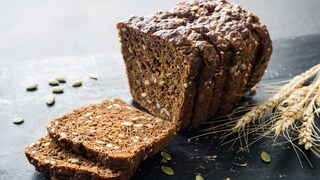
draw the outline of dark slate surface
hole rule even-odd
[[[35,171],[24,156],[23,148],[46,133],[45,124],[51,119],[69,111],[74,108],[91,103],[97,102],[107,97],[121,97],[127,101],[132,102],[128,89],[122,58],[116,53],[87,56],[78,56],[37,60],[3,62],[0,67],[0,145],[0,179],[34,179],[49,178],[44,175]],[[166,164],[174,169],[175,175],[171,177],[164,175],[160,170],[161,162],[161,156],[158,154],[148,159],[143,163],[133,179],[194,179],[195,174],[200,173],[207,179],[223,179],[228,177],[235,179],[320,179],[320,159],[307,152],[308,157],[311,161],[313,168],[309,166],[305,158],[301,156],[303,169],[299,163],[298,158],[289,144],[273,147],[271,140],[263,140],[253,145],[250,149],[250,153],[236,153],[237,149],[228,152],[229,146],[221,147],[217,135],[206,136],[194,141],[188,142],[188,138],[200,134],[200,130],[180,132],[168,146],[168,150],[172,156],[172,161]],[[262,83],[286,79],[307,69],[320,62],[320,35],[314,35],[278,40],[274,42],[274,52],[267,72]],[[56,104],[52,107],[46,106],[44,97],[51,93],[47,80],[57,75],[65,75],[68,83],[62,85],[65,87],[65,93],[56,96]],[[269,151],[272,157],[272,162],[268,164],[263,163],[260,159],[261,150]],[[40,83],[36,92],[25,92],[25,86],[32,82]],[[12,118],[21,116],[26,119],[23,125],[13,125]],[[77,79],[83,80],[83,86],[79,88],[71,88],[71,81]],[[252,101],[260,101],[266,98],[259,89]],[[98,73],[99,79],[95,81],[88,78],[91,73]],[[216,156],[215,160],[208,160],[206,156]],[[248,166],[242,167],[245,162]]]

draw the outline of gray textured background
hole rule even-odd
[[[157,10],[165,10],[170,8],[180,0],[71,0],[0,0],[0,61],[40,59],[55,57],[102,53],[107,52],[119,52],[119,45],[115,28],[116,22],[124,19],[131,15],[142,15],[149,14]],[[255,13],[259,16],[263,23],[267,25],[273,39],[277,39],[281,37],[294,36],[309,34],[320,33],[320,1],[316,0],[250,0],[238,0],[233,1],[240,4],[245,8]]]
[[[30,143],[46,133],[45,122],[76,107],[98,101],[103,98],[119,96],[130,102],[124,67],[120,54],[115,23],[126,18],[131,15],[139,15],[150,14],[156,10],[169,9],[179,0],[49,0],[0,0],[0,145],[0,179],[20,180],[25,179],[41,179],[43,175],[39,175],[27,161],[23,153],[23,148]],[[229,176],[244,179],[252,178],[263,179],[267,178],[276,179],[285,176],[289,179],[318,179],[320,170],[319,159],[310,157],[315,169],[310,168],[303,158],[305,168],[301,168],[292,148],[285,151],[281,148],[272,153],[275,158],[270,166],[261,163],[258,155],[261,151],[271,147],[270,143],[257,144],[257,148],[241,162],[248,162],[249,168],[235,167],[234,163],[240,163],[233,154],[219,149],[218,143],[206,142],[202,144],[187,143],[186,138],[192,135],[179,134],[169,147],[176,162],[184,164],[176,166],[176,179],[194,179],[194,173],[204,172],[206,176],[221,179]],[[320,33],[319,9],[320,1],[316,0],[299,1],[287,0],[243,0],[234,2],[241,4],[247,9],[256,13],[269,28],[272,39]],[[275,41],[275,51],[265,78],[274,78],[273,74],[278,74],[275,78],[296,74],[319,62],[319,35],[292,39]],[[46,80],[60,74],[64,75],[69,79],[65,86],[65,93],[57,96],[57,103],[52,107],[47,107],[44,102],[44,97],[51,92]],[[157,165],[160,160],[158,155],[145,162],[142,166],[143,171],[136,173],[136,180],[148,175],[162,179],[173,179],[162,174]],[[219,155],[216,161],[212,161],[203,172],[198,167],[199,163],[203,163],[203,159],[191,159],[193,154],[202,156],[217,154]],[[39,89],[35,92],[25,92],[25,84],[35,81],[39,83]],[[70,87],[70,81],[77,78],[84,79],[84,86],[76,89]],[[19,126],[13,125],[11,121],[14,116],[21,116],[25,118],[25,123]],[[99,81],[88,80],[88,75],[94,72],[99,72]],[[201,152],[194,152],[194,148],[200,148]],[[282,67],[288,67],[286,72]]]

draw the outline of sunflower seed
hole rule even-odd
[[[92,74],[88,77],[91,79],[97,80],[98,78],[97,74],[93,73],[95,74]]]
[[[52,79],[48,81],[49,85],[54,86],[58,86],[59,85],[59,81],[55,79]]]
[[[56,86],[52,88],[52,92],[55,93],[63,93],[64,89],[64,88],[60,86]]]
[[[204,180],[204,179],[199,173],[197,176],[196,174],[195,180]]]
[[[161,166],[161,171],[166,174],[172,176],[174,175],[174,172],[172,168],[165,166]]]
[[[61,76],[55,76],[57,77],[53,78],[61,83],[65,83],[66,81],[65,77]]]
[[[161,154],[163,158],[169,161],[170,159],[171,161],[171,155],[168,153],[164,151],[162,151]]]
[[[267,152],[263,151],[261,153],[261,158],[264,162],[269,163],[271,160],[270,156]]]
[[[46,97],[46,104],[50,106],[52,106],[55,102],[55,96],[51,95],[50,95]]]
[[[20,117],[16,117],[18,118],[14,118],[13,121],[14,124],[22,124],[24,121],[24,119]]]
[[[29,84],[26,88],[27,91],[33,91],[37,90],[37,88],[38,84],[34,83],[33,84]]]
[[[72,87],[78,87],[82,86],[82,81],[74,81],[72,85]]]

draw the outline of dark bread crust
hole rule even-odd
[[[246,49],[240,49],[235,50],[235,56],[239,56],[240,60],[236,61],[236,64],[232,66],[231,70],[231,74],[235,74],[234,75],[232,80],[228,80],[229,85],[226,86],[226,97],[224,97],[224,102],[222,102],[222,105],[219,110],[219,115],[224,115],[228,114],[233,110],[235,106],[237,106],[240,99],[246,91],[245,87],[248,82],[249,76],[251,72],[255,57],[256,57],[257,45],[258,44],[252,36],[249,30],[244,28],[244,30],[242,30],[242,34],[240,34],[243,42],[246,45],[242,47]]]
[[[34,166],[37,171],[46,173],[46,174],[50,175],[51,179],[70,179],[79,180],[92,179],[96,180],[109,179],[116,179],[125,180],[129,179],[134,173],[137,169],[132,169],[124,171],[117,171],[113,172],[103,165],[92,162],[84,158],[74,154],[64,149],[54,142],[48,138],[50,136],[46,136],[41,138],[34,143],[29,146],[25,148],[25,154],[29,162]],[[85,165],[80,166],[71,162],[68,162],[68,158],[71,158],[75,156],[78,161],[79,159],[79,163],[84,163]],[[46,147],[46,143],[51,144]]]
[[[258,83],[261,79],[264,73],[267,68],[269,60],[270,60],[271,56],[273,50],[272,41],[270,38],[269,33],[265,25],[259,26],[255,24],[254,23],[252,33],[259,37],[259,45],[257,55],[253,66],[252,69],[246,89],[250,89]],[[254,16],[251,18],[255,20],[253,21],[257,21],[259,20],[257,16]]]
[[[140,111],[124,102],[120,99],[115,98],[102,101],[101,103],[88,105],[75,110],[51,121],[47,127],[48,132],[51,138],[61,146],[66,149],[71,149],[81,155],[95,162],[100,162],[114,170],[123,170],[137,167],[141,161],[163,149],[173,137],[175,129],[170,122],[159,119]],[[130,125],[123,124],[123,122]]]

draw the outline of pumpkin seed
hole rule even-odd
[[[82,81],[74,81],[72,85],[72,87],[78,87],[82,86]]]
[[[33,84],[29,84],[26,88],[27,91],[33,91],[37,89],[38,84],[34,83]]]
[[[61,83],[65,83],[66,81],[65,77],[61,76],[58,76],[54,78],[56,80],[60,82]]]
[[[204,180],[204,178],[200,175],[202,174],[198,174],[197,176],[196,174],[195,180]]]
[[[55,93],[63,93],[64,89],[64,88],[60,86],[56,86],[52,88],[52,92]]]
[[[263,151],[261,153],[261,158],[264,162],[269,163],[271,160],[270,156],[267,152]]]
[[[24,121],[24,119],[20,117],[16,117],[18,118],[14,118],[13,121],[14,124],[22,124]]]
[[[97,74],[92,74],[88,77],[91,79],[97,80],[98,78]]]
[[[59,85],[59,81],[55,79],[51,79],[50,81],[49,79],[49,83],[48,81],[49,85],[54,86],[58,86]]]
[[[174,175],[174,172],[172,168],[165,166],[161,166],[161,171],[166,174],[172,176]]]
[[[50,106],[52,106],[55,102],[55,96],[51,95],[50,95],[46,97],[46,104]]]
[[[162,158],[161,162],[163,163],[167,163],[167,159],[163,158]]]
[[[168,153],[164,151],[162,151],[161,154],[163,158],[169,161],[170,159],[171,161],[171,155]]]

